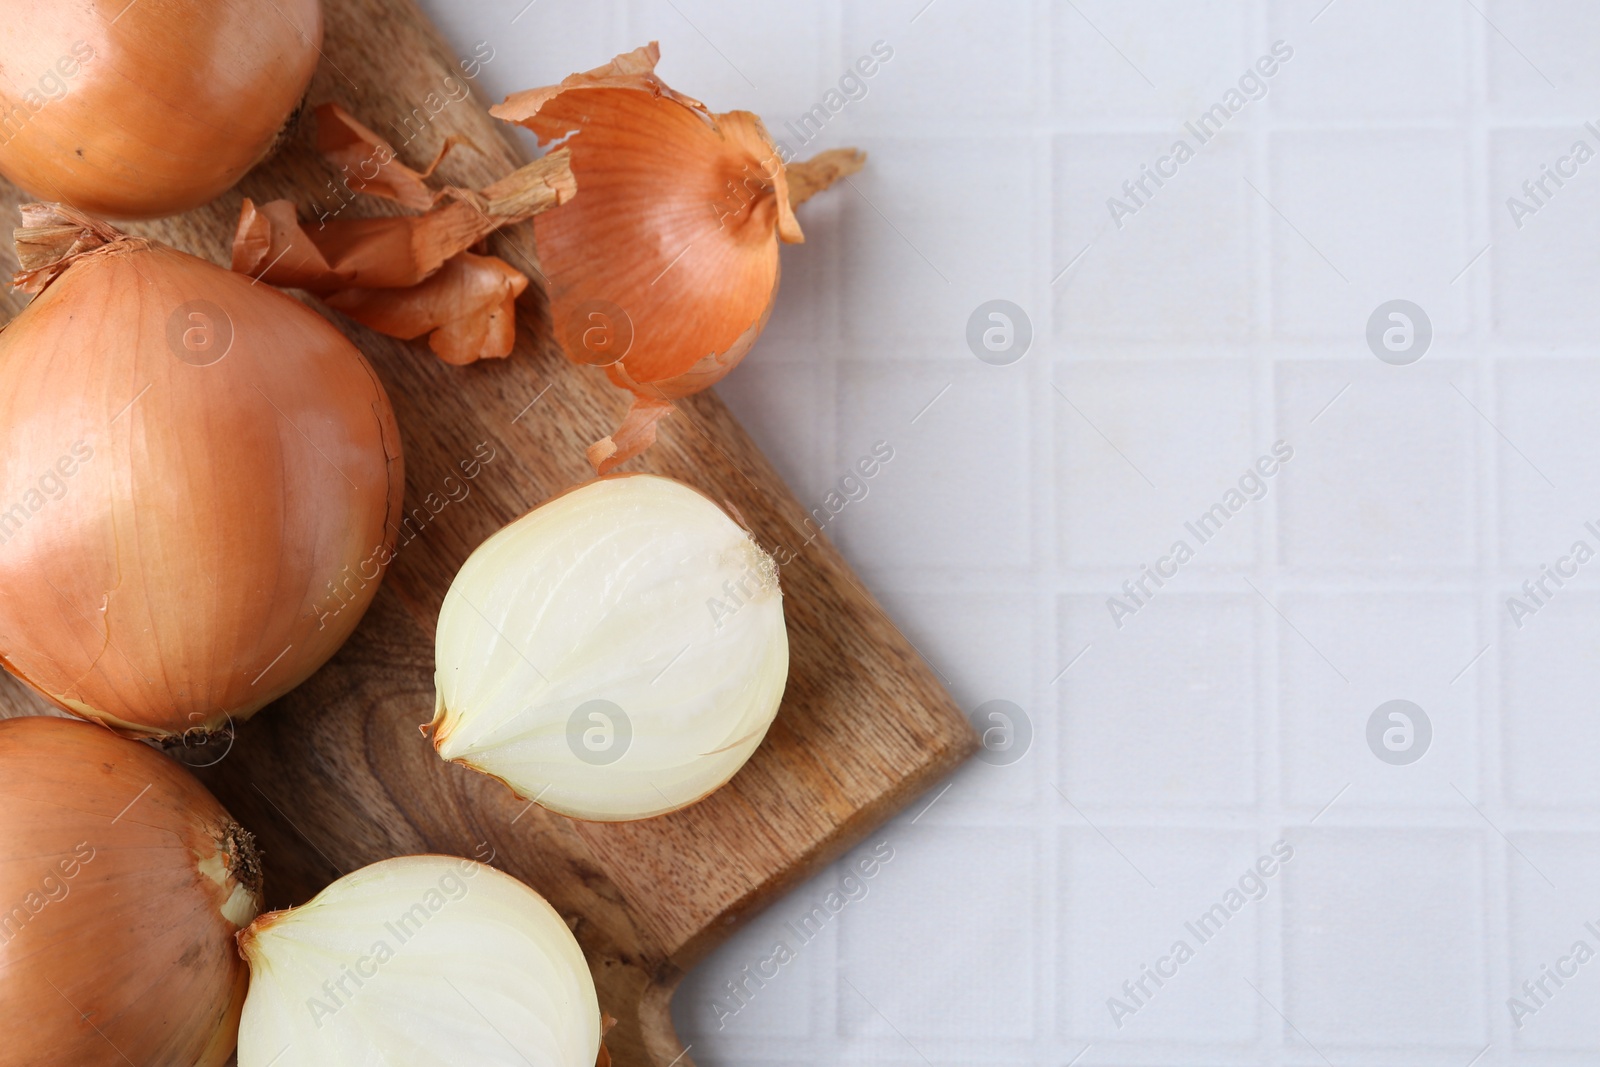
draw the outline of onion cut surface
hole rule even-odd
[[[560,495],[491,536],[464,564],[443,601],[436,638],[437,710],[432,729],[438,754],[499,778],[521,795],[557,812],[589,820],[616,821],[660,815],[692,803],[729,781],[761,742],[779,706],[788,675],[788,644],[775,563],[740,526],[701,493],[669,478],[641,474],[603,477]]]
[[[240,951],[250,963],[251,982],[240,1031],[239,1067],[456,1067],[593,1067],[600,1051],[601,1019],[594,985],[582,953],[566,922],[540,895],[503,871],[469,860],[425,854],[384,860],[342,877],[303,906],[264,915],[239,935]]]

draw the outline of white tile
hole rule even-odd
[[[1243,597],[1160,591],[1118,630],[1111,622],[1104,598],[1070,596],[1062,602],[1060,662],[1066,665],[1087,643],[1091,648],[1055,686],[1060,691],[1062,788],[1079,805],[1220,806],[1249,804],[1256,793],[1255,734],[1257,631],[1253,604]]]
[[[1600,157],[1577,166],[1574,145],[1582,140],[1590,151],[1600,156],[1600,138],[1576,122],[1552,130],[1499,132],[1494,136],[1490,182],[1493,247],[1490,254],[1495,330],[1506,337],[1561,343],[1590,343],[1600,320],[1589,282],[1600,269]],[[1545,175],[1545,166],[1577,172],[1560,187]],[[1545,177],[1543,189],[1523,190],[1523,182],[1533,183]]]
[[[1593,1024],[1600,1015],[1600,889],[1600,833],[1514,833],[1507,859],[1509,870],[1509,980],[1504,991],[1495,988],[1493,1002],[1504,1011],[1517,1049],[1529,1052],[1600,1052],[1600,1029]]]
[[[1338,795],[1339,808],[1375,807],[1385,812],[1405,811],[1408,807],[1460,803],[1451,785],[1477,796],[1479,714],[1476,672],[1461,672],[1495,635],[1479,638],[1473,595],[1394,592],[1333,595],[1283,593],[1275,604],[1289,621],[1277,620],[1279,656],[1279,698],[1283,754],[1283,793],[1288,802],[1320,809]],[[1392,736],[1398,752],[1382,749],[1388,757],[1416,761],[1393,764],[1372,751],[1368,726],[1378,707],[1392,700],[1406,700],[1421,708],[1427,727],[1420,727],[1416,713],[1407,711],[1411,732]],[[1383,714],[1384,730],[1408,726]]]
[[[1260,1005],[1244,980],[1261,985],[1257,954],[1268,895],[1281,894],[1284,871],[1274,861],[1261,868],[1273,870],[1272,878],[1249,875],[1263,850],[1252,833],[1183,832],[1102,824],[1099,833],[1087,826],[1063,831],[1061,842],[1060,942],[1056,951],[1063,968],[1060,1015],[1062,1036],[1076,1041],[1136,1043],[1177,1042],[1182,1048],[1222,1044],[1245,1045],[1256,1038],[1260,1024]]]
[[[1464,1047],[1468,1058],[1486,1044],[1484,949],[1485,925],[1481,841],[1475,834],[1443,830],[1339,830],[1303,830],[1289,836],[1296,855],[1283,874],[1285,898],[1283,921],[1284,1016],[1314,1045],[1416,1048]],[[1292,1030],[1283,1026],[1285,1044],[1298,1044]]]
[[[713,112],[741,109],[758,112],[774,126],[778,119],[807,109],[819,101],[834,53],[828,23],[805,5],[762,10],[760,18],[750,18],[748,8],[734,0],[675,0],[672,4],[631,0],[626,8],[629,39],[640,45],[658,39],[663,57],[656,70],[670,86],[704,102]]]
[[[1600,506],[1585,510],[1585,503],[1600,500],[1600,471],[1588,458],[1588,449],[1574,444],[1594,441],[1595,413],[1600,407],[1600,368],[1590,359],[1507,361],[1497,364],[1498,424],[1505,437],[1496,439],[1502,562],[1522,567],[1532,579],[1538,577],[1540,564],[1553,564],[1581,539],[1588,542],[1590,551],[1600,551],[1600,540],[1583,525],[1592,520],[1600,527]]]
[[[1055,114],[1065,116],[1190,118],[1207,108],[1233,86],[1256,57],[1246,53],[1246,8],[1226,0],[1080,0],[1073,4],[1051,4]],[[1256,94],[1253,82],[1245,88]]]
[[[837,188],[808,201],[797,211],[806,239],[805,243],[781,245],[779,287],[768,323],[748,359],[756,358],[759,353],[776,348],[783,353],[782,358],[815,358],[821,337],[832,336],[834,296],[837,274],[837,255],[842,243],[841,218],[844,212],[843,198],[850,195],[848,188]]]
[[[1277,368],[1278,435],[1294,446],[1294,457],[1281,474],[1278,494],[1280,559],[1294,565],[1357,566],[1368,564],[1467,566],[1476,560],[1476,452],[1478,438],[1496,436],[1473,407],[1483,408],[1482,398],[1475,399],[1470,370],[1463,365],[1429,360],[1404,367],[1391,367],[1370,356],[1363,362],[1281,362]]]
[[[1032,605],[1030,596],[1000,593],[939,591],[929,588],[911,592],[884,590],[879,597],[895,618],[913,620],[906,628],[908,635],[951,681],[951,693],[968,709],[993,698],[1026,703],[1031,692],[1033,635]]]
[[[1126,364],[1097,361],[1065,361],[1057,363],[1053,377],[1056,432],[1057,507],[1062,563],[1070,565],[1116,565],[1136,574],[1142,564],[1154,565],[1181,539],[1196,551],[1187,567],[1203,568],[1248,563],[1253,559],[1265,496],[1274,490],[1276,478],[1263,478],[1251,467],[1271,443],[1252,441],[1253,370],[1246,361],[1196,361]],[[1186,527],[1232,491],[1240,491],[1233,501],[1244,501],[1221,531],[1202,544]]]
[[[1035,834],[1024,830],[967,830],[916,827],[889,842],[894,858],[882,868],[867,898],[844,909],[839,918],[839,1025],[842,1036],[894,1036],[897,1029],[915,1044],[919,1038],[1029,1039],[1035,1030],[1033,975],[1038,942],[1040,892]],[[926,943],[936,938],[940,950],[909,965],[912,946]]]
[[[803,885],[795,894],[754,919],[686,977],[672,999],[673,1014],[681,1040],[690,1044],[726,1037],[749,1037],[792,1041],[810,1036],[815,1030],[815,1011],[809,995],[831,968],[833,930],[824,925],[809,942],[788,925],[804,913],[798,902],[826,896],[838,877],[826,874]]]
[[[780,362],[764,359],[760,347],[715,389],[763,452],[803,502],[809,504],[821,498],[835,474],[819,454],[821,412],[832,404],[832,396],[825,394],[821,369],[806,362]]]
[[[1491,27],[1485,35],[1488,46],[1488,67],[1491,99],[1496,103],[1526,113],[1561,114],[1578,110],[1600,93],[1600,73],[1595,67],[1589,45],[1600,33],[1600,9],[1582,0],[1561,0],[1533,5],[1510,0],[1484,0],[1481,6]]]
[[[886,589],[879,591],[879,601],[920,651],[948,678],[950,691],[970,719],[989,701],[1004,700],[1021,711],[1022,721],[1008,723],[985,714],[975,717],[981,732],[997,727],[1001,732],[992,736],[999,764],[972,758],[956,772],[949,793],[917,820],[936,823],[956,812],[968,814],[992,804],[1010,809],[1034,803],[1038,768],[1048,745],[1054,742],[1054,715],[1034,701],[1032,658],[1035,645],[1032,598],[1023,595],[923,591],[907,593]],[[1019,751],[998,748],[1005,743],[1019,744],[1024,737],[1027,745]],[[911,806],[913,813],[935,799],[932,794]],[[1004,713],[1015,720],[1016,714],[1008,709]]]
[[[972,360],[973,370],[963,364],[842,361],[839,367],[838,479],[842,481],[881,440],[894,454],[866,484],[867,496],[844,507],[825,529],[853,560],[874,566],[940,565],[1018,567],[1029,560],[1028,425],[1023,380],[1007,368],[985,367]],[[973,546],[984,546],[984,554],[975,558]]]
[[[1063,135],[1054,141],[1054,245],[1051,270],[1062,275],[1053,283],[1055,331],[1073,338],[1185,340],[1236,337],[1249,334],[1254,275],[1249,190],[1244,182],[1249,156],[1244,136],[1227,128],[1204,145],[1184,129],[1162,134]],[[1158,187],[1142,168],[1158,168],[1172,174]],[[1180,166],[1173,147],[1181,141],[1195,154]]]
[[[1475,17],[1467,7],[1448,0],[1410,0],[1400,3],[1378,0],[1274,0],[1271,37],[1285,40],[1296,52],[1283,71],[1281,91],[1273,93],[1273,106],[1294,117],[1413,118],[1463,114],[1469,105],[1466,20]]]
[[[1597,654],[1595,619],[1600,611],[1600,596],[1584,589],[1564,589],[1513,623],[1508,610],[1500,612],[1503,668],[1501,710],[1507,794],[1514,804],[1539,808],[1600,805],[1600,778],[1593,770],[1600,762],[1600,724],[1595,719],[1593,694],[1600,690],[1600,658]],[[1507,598],[1514,595],[1527,601],[1518,589],[1506,589]]]
[[[609,60],[621,47],[620,25],[606,5],[598,6],[582,19],[570,18],[557,4],[528,4],[526,0],[485,0],[483,4],[466,5],[445,0],[421,0],[421,6],[448,39],[457,58],[484,60],[476,86],[488,101],[497,103],[513,92],[556,83],[573,72],[591,69]]]
[[[845,204],[840,267],[843,327],[847,336],[877,342],[891,336],[937,338],[933,352],[969,355],[965,338],[967,320],[980,303],[993,299],[1008,299],[1024,307],[1035,322],[1036,343],[1043,312],[1028,308],[1032,277],[1030,248],[1038,225],[1031,202],[1032,145],[1021,138],[870,138],[861,142],[869,157],[866,168],[850,180],[853,185],[831,191]]]
[[[1290,336],[1328,338],[1364,351],[1366,323],[1375,309],[1388,300],[1405,299],[1420,305],[1430,318],[1437,346],[1444,335],[1459,334],[1465,327],[1465,286],[1451,284],[1476,251],[1466,243],[1466,141],[1462,133],[1421,130],[1326,131],[1279,133],[1271,138],[1270,182],[1260,193],[1270,201],[1274,329]]]
[[[872,80],[873,106],[887,114],[983,116],[1024,112],[1034,97],[1034,73],[1029,44],[1034,38],[1034,6],[1026,0],[993,0],[983,5],[934,3],[923,0],[854,0],[842,6],[845,55],[850,62],[870,53],[874,44],[880,41],[894,52]]]

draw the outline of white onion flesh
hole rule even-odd
[[[590,820],[614,821],[649,817],[689,805],[729,781],[759,745],[778,709],[788,676],[788,645],[775,563],[740,526],[705,496],[673,480],[649,474],[601,478],[558,496],[494,534],[463,565],[443,602],[437,631],[435,747],[445,759],[459,761],[502,780],[520,795],[558,812]]]
[[[238,1064],[244,1067],[440,1067],[468,1064],[483,1067],[593,1067],[599,1052],[601,1019],[594,985],[581,950],[566,923],[539,894],[505,873],[475,861],[443,856],[408,856],[379,862],[341,878],[303,906],[262,916],[240,936],[241,950],[250,965],[251,980],[241,1019]]]

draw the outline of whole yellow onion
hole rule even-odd
[[[175,735],[245,717],[305,679],[343,644],[371,600],[391,553],[404,490],[398,430],[384,389],[361,353],[320,315],[270,287],[154,242],[127,236],[69,209],[32,205],[19,236],[23,287],[43,291],[0,335],[0,656],[11,670],[60,706],[134,736]]]
[[[88,723],[34,716],[0,721],[0,1035],[0,1067],[123,1067],[127,1064],[219,1067],[233,1050],[249,976],[234,939],[260,909],[261,873],[251,838],[189,772],[151,749]]]
[[[654,41],[556,85],[517,92],[489,110],[494,116],[533,130],[541,144],[562,140],[580,196],[535,218],[535,231],[557,339],[573,361],[603,367],[610,381],[634,395],[622,425],[587,451],[598,474],[604,474],[652,446],[658,421],[673,410],[673,401],[715,385],[745,357],[767,323],[780,278],[779,243],[804,241],[793,207],[862,167],[866,156],[854,149],[834,149],[805,162],[784,160],[758,117],[749,111],[710,112],[702,103],[668,87],[653,70],[661,54]]]
[[[115,218],[145,218],[172,214],[204,204],[226,190],[271,150],[282,128],[302,99],[317,64],[323,28],[320,0],[0,0],[0,173],[38,196]]]

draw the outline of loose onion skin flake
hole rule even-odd
[[[319,0],[142,0],[133,3],[93,0],[0,0],[0,172],[38,197],[63,202],[90,213],[115,218],[152,218],[195,208],[223,193],[268,153],[305,92],[318,62],[323,23]]]
[[[134,736],[171,736],[244,718],[305,679],[343,644],[372,599],[391,553],[404,490],[399,435],[386,393],[364,357],[327,320],[270,287],[153,242],[127,236],[67,209],[34,205],[19,239],[26,288],[44,290],[0,335],[0,655],[9,668],[58,705]],[[63,257],[51,242],[78,250]]]
[[[443,601],[436,637],[437,708],[432,728],[438,754],[500,779],[522,796],[563,814],[594,821],[624,821],[662,814],[695,802],[727,782],[757,749],[776,713],[788,679],[788,644],[775,562],[729,516],[701,493],[668,478],[641,474],[603,477],[565,492],[489,537],[465,562]]]
[[[570,199],[577,191],[564,151],[552,152],[480,190],[447,185],[434,190],[425,181],[453,144],[449,139],[428,169],[419,172],[398,161],[393,147],[335,103],[317,108],[318,148],[332,164],[344,170],[348,189],[425,211],[419,216],[321,219],[315,227],[301,226],[296,205],[284,199],[257,205],[245,197],[233,246],[232,269],[270,284],[304,289],[323,296],[328,304],[371,329],[408,340],[428,334],[430,346],[443,361],[456,365],[509,356],[515,340],[515,300],[528,286],[528,278],[503,260],[469,251],[500,227],[519,222]]]
[[[124,1067],[128,1064],[216,1067],[232,1053],[249,975],[234,938],[259,910],[260,870],[250,837],[190,773],[150,748],[89,723],[35,716],[0,722],[0,930],[0,1067]]]
[[[337,880],[304,906],[263,915],[238,936],[240,952],[250,962],[251,982],[240,1031],[239,1067],[452,1067],[466,1063],[479,1067],[594,1067],[601,1050],[601,1017],[593,981],[582,953],[566,922],[537,892],[493,867],[467,859],[422,854],[380,861]]]

